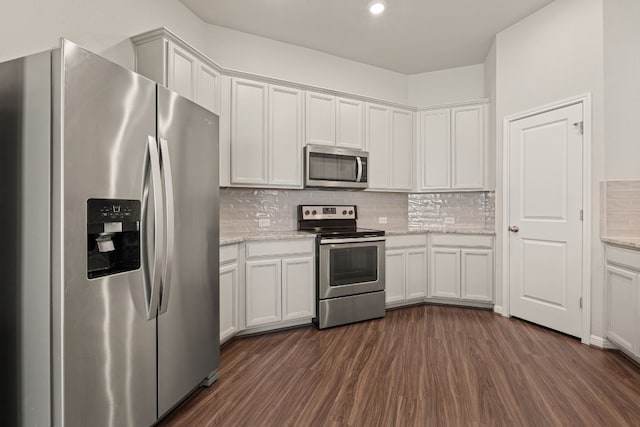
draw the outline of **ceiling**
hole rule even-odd
[[[495,34],[553,1],[551,0],[386,0],[387,10],[377,17],[368,12],[369,0],[179,0],[205,22],[308,48],[405,74],[412,74],[483,63]]]

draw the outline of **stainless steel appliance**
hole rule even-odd
[[[368,153],[364,151],[346,149],[324,146],[309,145],[305,147],[305,187],[312,187],[340,188],[353,189],[363,189],[368,187]]]
[[[3,419],[9,425],[104,426],[151,426],[200,384],[208,385],[215,380],[219,363],[218,288],[218,116],[145,78],[108,61],[65,40],[59,49],[0,64],[0,130],[7,155],[0,156],[3,201],[2,234],[9,239],[2,251],[2,276],[10,281],[2,286],[0,312],[6,313],[3,322],[3,372],[2,382],[9,399],[1,399]]]
[[[313,322],[321,329],[385,316],[385,232],[381,230],[362,229],[357,227],[357,207],[352,205],[314,206],[301,204],[298,208],[298,230],[316,233],[316,317]]]

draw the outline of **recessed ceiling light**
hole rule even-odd
[[[369,6],[369,12],[375,15],[381,14],[385,9],[385,3],[380,1],[373,1]]]

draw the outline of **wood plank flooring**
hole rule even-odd
[[[211,388],[199,390],[160,423],[167,426],[640,426],[640,369],[619,353],[591,348],[570,337],[515,319],[507,319],[487,311],[429,305],[423,305],[391,311],[382,319],[320,331],[310,327],[235,340],[222,348],[220,378]]]

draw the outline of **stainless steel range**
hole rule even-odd
[[[298,205],[298,230],[316,233],[316,317],[313,322],[321,329],[385,316],[385,232],[380,230],[361,229],[357,227],[357,207],[352,205],[335,205],[329,206],[307,205]]]

